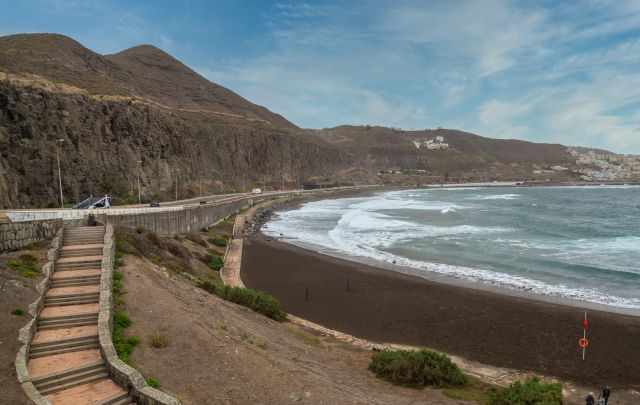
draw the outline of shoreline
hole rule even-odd
[[[540,295],[486,285],[479,288],[481,283],[464,281],[445,276],[423,277],[391,269],[345,257],[336,257],[264,235],[258,231],[246,238],[242,263],[243,278],[248,287],[264,290],[279,299],[287,312],[323,326],[374,342],[427,347],[492,366],[533,372],[583,384],[607,384],[620,388],[640,389],[640,351],[640,320],[637,313],[613,310],[607,306],[551,297],[540,299]],[[582,362],[577,343],[582,334],[581,320],[584,310],[588,310],[592,328],[586,362]],[[270,212],[291,209],[310,200],[304,199],[275,206],[256,218],[254,231],[267,221]]]
[[[588,313],[592,327],[589,336],[591,343],[587,351],[587,360],[583,363],[577,343],[582,336],[582,311],[574,307],[435,282],[313,252],[256,234],[245,239],[242,262],[242,278],[247,287],[258,289],[274,295],[289,313],[331,329],[371,341],[402,345],[426,347],[492,366],[534,372],[581,384],[596,385],[607,384],[613,387],[640,389],[640,318],[631,316],[593,310]]]
[[[608,312],[614,314],[640,317],[640,308],[628,308],[556,295],[538,293],[489,283],[482,280],[472,280],[429,271],[420,271],[412,267],[399,265],[380,261],[370,258],[350,255],[310,243],[306,243],[296,238],[289,238],[285,235],[281,236],[266,235],[262,232],[262,228],[271,218],[274,213],[293,210],[306,203],[319,200],[364,197],[370,196],[376,193],[403,190],[420,190],[415,188],[392,188],[362,190],[338,195],[327,198],[327,196],[316,196],[297,199],[288,202],[277,204],[270,208],[265,216],[262,216],[252,229],[252,233],[259,234],[265,238],[270,239],[305,250],[311,253],[317,253],[331,258],[335,258],[384,270],[419,278],[432,282],[464,288],[475,289],[501,295],[526,299],[541,302],[568,306],[588,311]],[[474,188],[538,188],[542,187],[555,188],[574,188],[589,187],[589,184],[579,185],[568,184],[558,185],[528,185],[500,184],[488,187],[488,183],[474,183]],[[447,184],[443,186],[436,185],[422,188],[436,190],[458,188]],[[640,187],[640,184],[624,184],[628,186]],[[621,186],[621,184],[608,184],[607,186]],[[467,183],[458,187],[470,187]]]

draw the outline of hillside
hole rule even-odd
[[[380,170],[399,169],[409,170],[416,169],[439,176],[447,173],[461,178],[473,176],[477,180],[486,180],[514,176],[519,179],[530,177],[534,167],[546,167],[554,165],[574,166],[574,162],[564,145],[554,144],[542,144],[516,140],[493,139],[457,130],[441,129],[414,131],[404,131],[391,128],[372,126],[342,126],[311,132],[329,143],[353,154],[360,161]],[[431,150],[426,147],[417,148],[414,142],[422,142],[435,139],[441,136],[449,147],[445,150]]]
[[[446,178],[457,180],[529,179],[533,170],[559,164],[570,166],[573,161],[562,145],[545,145],[513,140],[496,140],[454,130],[402,131],[388,128],[343,126],[324,130],[302,130],[281,116],[251,102],[233,92],[202,77],[170,55],[150,45],[142,45],[111,55],[99,55],[71,38],[56,34],[22,34],[0,37],[0,208],[58,206],[56,149],[58,139],[64,140],[60,145],[63,189],[67,202],[77,201],[89,195],[112,194],[118,203],[136,202],[138,174],[144,201],[175,198],[176,187],[181,198],[209,193],[245,190],[255,187],[295,187],[303,182],[412,184],[441,181]],[[434,151],[414,146],[413,141],[423,141],[442,135],[451,146],[447,151]],[[394,174],[377,175],[392,170]]]
[[[27,73],[34,74],[55,82],[60,82],[87,90],[90,94],[138,97],[170,107],[241,115],[248,118],[266,121],[276,126],[295,128],[295,126],[281,116],[248,101],[228,89],[210,82],[168,54],[150,45],[137,46],[113,55],[104,56],[89,50],[73,39],[57,34],[21,34],[0,37],[0,70],[9,73],[22,74]]]

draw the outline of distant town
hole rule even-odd
[[[582,150],[575,148],[570,148],[569,153],[576,158],[577,170],[582,180],[589,181],[617,181],[636,180],[640,178],[640,155],[621,155],[603,151],[591,150]]]

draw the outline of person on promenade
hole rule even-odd
[[[610,396],[610,388],[607,386],[605,386],[602,390],[602,397],[604,401],[604,405],[608,405],[608,401]]]
[[[595,398],[593,393],[589,393],[586,398],[586,405],[595,405]]]

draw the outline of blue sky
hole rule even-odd
[[[0,35],[21,32],[59,32],[73,37],[99,53],[111,53],[142,43],[151,43],[169,52],[206,77],[233,90],[252,101],[265,106],[303,127],[320,128],[346,124],[375,124],[412,129],[442,127],[462,129],[487,136],[608,148],[621,153],[640,153],[640,0],[526,1],[479,0],[475,1],[360,0],[344,1],[235,0],[195,1],[24,0],[19,2],[0,0]]]

